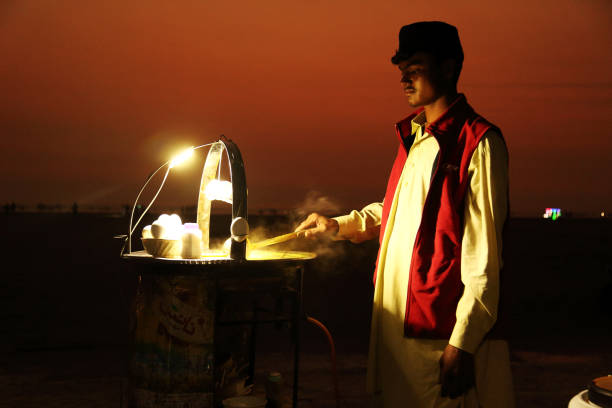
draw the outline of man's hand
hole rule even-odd
[[[475,384],[474,361],[473,354],[467,352],[457,348],[449,344],[446,347],[439,361],[440,369],[441,396],[445,397],[456,398],[468,391]]]
[[[297,235],[301,237],[312,238],[323,234],[328,235],[334,235],[339,231],[339,226],[337,221],[316,213],[312,213],[294,230],[297,232],[304,231]]]

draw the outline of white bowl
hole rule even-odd
[[[142,242],[146,252],[154,257],[159,258],[179,258],[181,254],[182,244],[181,240],[174,240],[151,238],[142,238]]]

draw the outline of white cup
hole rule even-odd
[[[185,228],[181,237],[182,241],[182,246],[181,257],[185,259],[197,259],[201,257],[202,253],[202,235],[201,230],[194,228]]]

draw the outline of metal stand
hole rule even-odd
[[[303,273],[304,267],[301,265],[297,267],[298,271],[298,277],[296,281],[298,288],[296,295],[295,309],[293,314],[294,318],[293,328],[294,332],[294,367],[293,386],[292,403],[294,408],[297,407],[298,401],[298,391],[299,369],[300,338],[301,327],[303,312],[302,292],[303,284]]]
[[[279,326],[287,322],[290,326],[290,332],[291,342],[293,346],[293,375],[292,398],[292,407],[298,407],[299,375],[299,368],[300,340],[301,326],[303,318],[302,290],[303,286],[303,276],[304,268],[302,264],[295,267],[295,277],[292,279],[295,285],[291,294],[291,312],[289,316],[283,316],[281,312],[277,309],[273,312],[275,316],[271,318],[260,317],[262,314],[271,312],[269,309],[262,309],[257,303],[253,303],[252,310],[252,319],[228,321],[230,320],[224,320],[217,314],[217,321],[216,326],[221,327],[238,326],[242,325],[249,326],[250,330],[249,359],[249,382],[254,382],[257,335],[258,326],[263,325],[272,325]],[[222,295],[223,289],[220,292]]]
[[[221,367],[227,359],[219,358],[221,352],[230,357],[230,362],[248,361],[248,369],[243,373],[248,382],[254,382],[257,333],[259,325],[290,325],[290,336],[293,347],[293,374],[292,407],[298,407],[300,335],[303,316],[302,296],[305,259],[231,262],[203,264],[147,258],[138,253],[124,256],[132,265],[140,280],[139,292],[142,299],[137,299],[134,350],[131,358],[128,390],[130,407],[140,407],[154,399],[157,407],[164,408],[164,400],[175,401],[179,392],[181,398],[209,398],[211,407],[219,407],[223,397],[218,386]],[[234,337],[222,337],[233,330],[242,330],[240,326],[251,332],[247,344],[239,345]],[[212,322],[201,330],[196,322],[208,319]],[[229,348],[235,345],[239,349],[234,356]],[[282,305],[288,301],[287,311],[282,310]],[[273,306],[259,307],[267,302]]]

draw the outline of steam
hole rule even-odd
[[[303,201],[303,202],[298,205],[295,211],[295,216],[299,218],[303,219],[311,213],[315,212],[324,215],[329,216],[338,215],[341,211],[341,206],[333,200],[317,191],[309,191]]]
[[[309,214],[315,212],[328,217],[333,217],[342,213],[342,205],[317,191],[310,191],[291,213],[275,216],[253,217],[249,218],[250,228],[248,240],[254,243],[292,232]],[[312,252],[317,254],[313,269],[318,270],[323,274],[331,274],[342,269],[342,265],[346,262],[346,253],[347,245],[354,245],[332,240],[332,237],[323,236],[312,239],[298,238],[281,243],[261,248],[260,251],[289,251]],[[224,241],[230,236],[211,238],[211,250],[222,249]]]
[[[340,214],[342,206],[339,203],[316,191],[309,191],[306,196],[284,220],[277,219],[273,224],[267,225],[251,225],[251,230],[249,234],[249,238],[252,242],[256,242],[291,232],[310,214],[315,212],[328,217],[332,217]],[[340,262],[345,252],[344,245],[338,242],[333,241],[331,237],[319,237],[314,239],[298,238],[262,249],[266,249],[284,251],[304,251],[317,253],[317,262],[323,268],[327,270],[336,270],[335,264]]]

